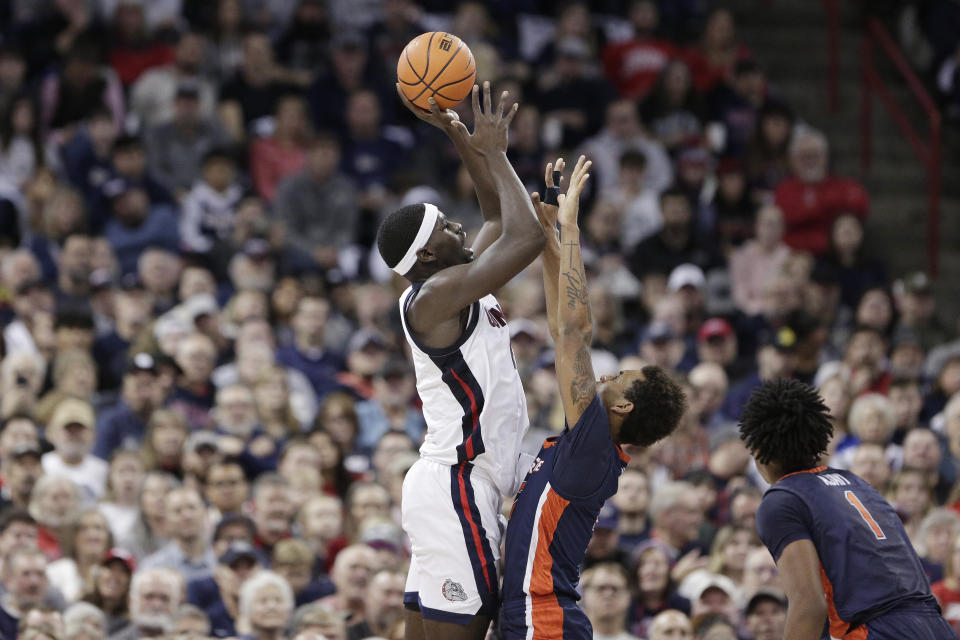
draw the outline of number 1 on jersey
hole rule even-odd
[[[858,512],[860,516],[869,527],[874,534],[877,540],[886,540],[885,534],[879,525],[872,516],[867,509],[853,491],[846,490],[844,493],[846,499]]]

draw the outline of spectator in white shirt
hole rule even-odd
[[[44,473],[64,475],[80,487],[87,502],[94,502],[102,497],[109,467],[105,461],[90,454],[94,441],[94,431],[95,417],[93,409],[87,402],[72,398],[66,398],[58,404],[47,428],[47,438],[56,448],[42,457]]]

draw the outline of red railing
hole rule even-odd
[[[941,151],[941,114],[926,89],[880,21],[875,18],[869,18],[865,27],[862,45],[861,133],[862,165],[865,171],[870,167],[872,155],[872,108],[874,96],[878,97],[926,169],[928,185],[928,255],[930,276],[936,277],[938,271],[939,253],[939,222]],[[874,58],[874,49],[879,49],[894,65],[925,112],[929,122],[929,136],[927,140],[911,123],[898,103],[891,95],[884,81],[878,73]]]

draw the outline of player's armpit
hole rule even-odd
[[[784,640],[818,640],[821,636],[828,610],[821,578],[821,566],[818,553],[812,542],[806,539],[794,541],[785,547],[777,563],[780,579],[789,603],[785,628]]]
[[[597,394],[597,387],[590,352],[590,333],[573,332],[571,333],[560,333],[556,346],[556,368],[559,388],[567,424],[572,428],[576,425]]]

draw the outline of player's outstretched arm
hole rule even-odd
[[[784,548],[777,563],[780,578],[789,603],[785,627],[784,640],[820,640],[827,614],[827,609],[820,572],[820,561],[815,547],[809,539],[801,539],[791,543]]]
[[[558,281],[559,298],[557,307],[558,339],[556,345],[556,367],[561,397],[568,425],[575,425],[596,396],[596,382],[590,354],[590,347],[592,339],[592,321],[587,284],[580,246],[580,234],[577,221],[579,210],[579,196],[589,176],[591,162],[580,156],[571,176],[566,195],[561,195],[558,213],[560,228],[560,273]]]
[[[398,82],[397,90],[400,100],[417,118],[442,130],[451,140],[458,152],[471,178],[485,222],[472,246],[475,255],[480,255],[500,234],[502,228],[500,202],[492,177],[483,156],[467,142],[467,128],[455,126],[454,122],[460,122],[458,113],[451,109],[441,111],[434,98],[429,97],[430,111],[426,111],[412,104],[401,91]],[[479,99],[479,86],[474,85],[472,95],[474,122],[480,117]]]
[[[535,211],[546,236],[546,243],[542,253],[542,272],[545,294],[545,299],[550,335],[555,345],[559,340],[557,319],[558,307],[558,290],[560,267],[560,237],[557,225],[558,205],[545,203],[538,193],[534,192],[531,197]],[[547,163],[545,170],[545,184],[549,193],[553,190],[558,190],[565,163],[562,158],[558,158],[556,163]]]
[[[545,237],[532,205],[530,197],[506,156],[509,125],[517,110],[516,104],[505,114],[506,92],[495,111],[491,104],[489,83],[484,83],[484,109],[477,119],[473,134],[468,134],[462,122],[456,121],[454,126],[463,129],[468,144],[484,157],[500,199],[500,208],[502,212],[502,233],[483,253],[471,262],[444,269],[427,279],[421,288],[410,310],[411,322],[418,331],[422,331],[451,318],[478,299],[499,289],[531,263],[544,247]]]

